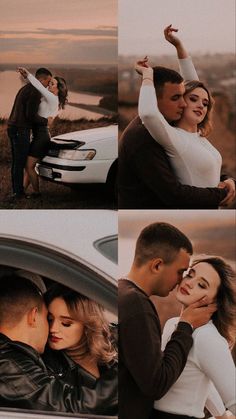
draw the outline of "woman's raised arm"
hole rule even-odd
[[[176,28],[172,28],[172,24],[171,24],[164,29],[164,36],[167,41],[173,45],[176,49],[178,58],[181,59],[188,58],[188,53],[185,48],[181,40],[173,33],[178,32],[178,29]]]

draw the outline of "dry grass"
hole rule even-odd
[[[79,185],[72,189],[68,186],[42,180],[40,180],[40,187],[42,194],[42,200],[23,199],[25,200],[12,203],[9,199],[11,195],[11,156],[10,145],[7,133],[7,121],[0,118],[0,141],[1,145],[0,166],[0,176],[1,180],[0,191],[0,208],[3,209],[116,209],[117,205],[113,197],[107,193],[105,186],[101,185]],[[52,136],[74,131],[106,126],[111,123],[115,122],[115,118],[102,118],[97,121],[82,119],[76,121],[62,120],[56,118],[52,127],[51,132]]]

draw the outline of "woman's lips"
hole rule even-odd
[[[49,340],[54,343],[56,343],[60,341],[62,339],[54,336],[49,336]]]
[[[181,287],[180,288],[180,292],[185,295],[191,295],[189,293],[185,288]]]

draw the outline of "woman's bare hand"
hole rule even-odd
[[[22,67],[18,67],[17,71],[25,78],[27,78],[27,77],[29,73],[29,72],[26,68]]]
[[[143,75],[144,68],[148,68],[149,67],[148,62],[148,58],[146,55],[142,60],[138,60],[135,64],[135,69],[138,74]]]
[[[176,47],[181,43],[180,39],[176,36],[173,34],[179,31],[178,30],[177,28],[173,28],[171,23],[171,25],[167,26],[164,30],[164,35],[165,39]]]

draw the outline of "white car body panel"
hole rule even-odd
[[[64,158],[54,157],[47,155],[37,166],[37,173],[47,178],[52,179],[56,182],[71,183],[106,183],[109,171],[113,163],[118,158],[118,128],[115,124],[110,126],[74,132],[57,136],[51,140],[59,145],[62,141],[65,145],[67,141],[72,141],[85,142],[85,144],[79,147],[79,150],[83,150],[92,149],[96,151],[96,154],[92,160],[72,160]],[[68,170],[71,168],[76,168],[77,166],[78,170]]]

